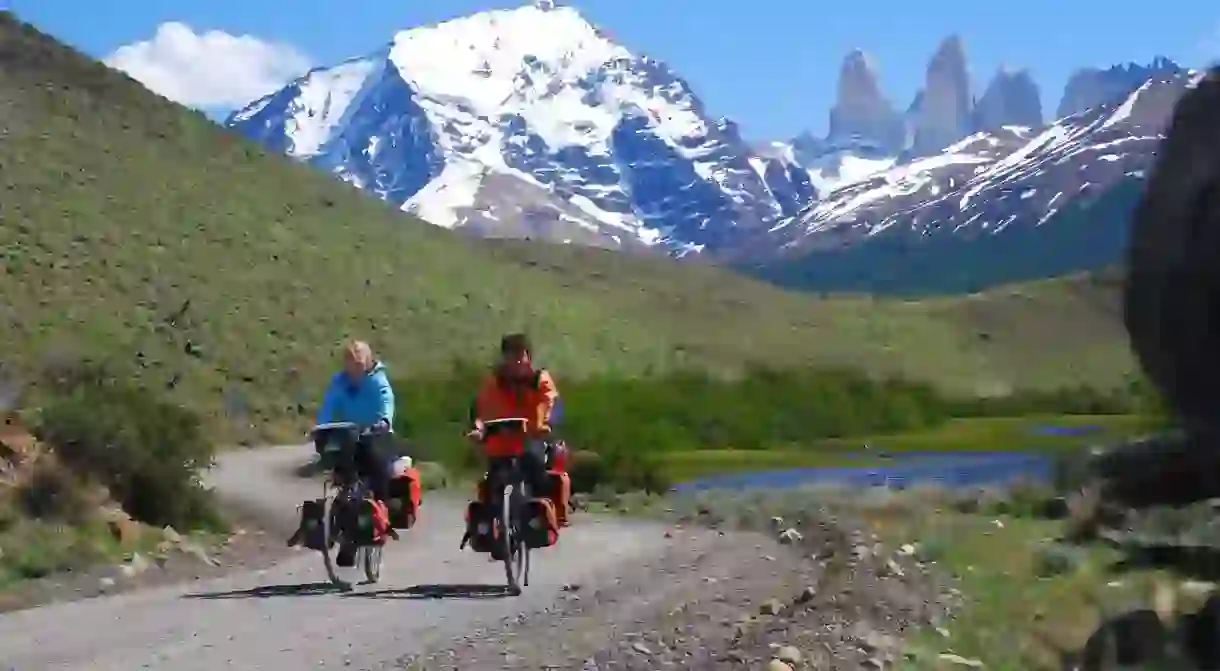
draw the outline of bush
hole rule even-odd
[[[719,378],[698,372],[681,372],[645,378],[599,377],[566,380],[560,371],[554,371],[563,399],[564,414],[556,428],[574,450],[572,472],[574,489],[587,492],[600,485],[663,487],[665,479],[654,455],[704,449],[760,450],[799,447],[815,440],[932,428],[954,417],[1013,416],[1053,413],[1121,413],[1144,407],[1146,391],[1135,387],[1104,394],[1088,389],[1019,393],[1000,398],[949,398],[928,385],[895,378],[876,380],[858,371],[826,369],[780,370],[757,368],[736,379]],[[418,460],[438,461],[459,472],[483,467],[476,450],[461,438],[469,423],[470,406],[486,370],[455,363],[449,376],[427,379],[414,379],[397,385],[397,430],[413,444],[408,451]]]
[[[16,502],[27,516],[42,520],[62,521],[74,525],[81,525],[87,522],[101,503],[103,497],[91,496],[91,484],[56,460],[53,455],[44,455],[37,460],[28,478],[16,487],[15,496]]]
[[[425,462],[416,462],[415,466],[419,472],[421,481],[421,487],[424,491],[441,490],[446,488],[451,484],[450,477],[446,468],[441,463],[424,461]]]
[[[181,529],[210,528],[222,525],[209,491],[203,489],[198,470],[211,466],[215,450],[197,414],[162,399],[157,393],[101,374],[79,378],[57,389],[50,401],[43,407],[36,436],[51,446],[62,462],[77,473],[100,482],[133,518],[156,526],[171,525]]]
[[[1034,555],[1034,571],[1038,578],[1049,578],[1076,573],[1085,562],[1085,556],[1077,549],[1055,544],[1048,544],[1038,548]]]
[[[592,492],[600,486],[611,483],[612,475],[606,463],[599,454],[586,450],[573,451],[570,457],[569,472],[573,492],[587,493]]]
[[[673,484],[659,460],[653,455],[624,453],[614,456],[607,465],[607,470],[613,474],[613,485],[624,490],[661,494],[667,492]]]

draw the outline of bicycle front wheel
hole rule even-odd
[[[521,580],[524,566],[523,545],[516,522],[518,514],[515,504],[515,485],[509,485],[504,488],[500,510],[500,528],[503,545],[505,571],[508,590],[513,596],[521,594]]]
[[[342,589],[350,589],[350,584],[339,576],[336,559],[332,554],[332,549],[335,549],[335,541],[342,541],[339,537],[339,531],[336,527],[335,511],[337,496],[337,491],[327,483],[324,487],[323,494],[323,504],[322,519],[324,543],[321,551],[327,576],[333,585]]]

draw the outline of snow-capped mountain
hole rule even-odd
[[[748,265],[770,278],[806,280],[877,272],[876,249],[914,251],[945,260],[943,249],[963,250],[962,241],[1010,239],[1016,230],[1033,245],[1062,219],[1121,185],[1124,195],[1148,167],[1169,111],[1191,74],[1166,59],[1102,70],[1082,70],[1065,91],[1061,104],[1079,111],[1044,125],[1040,91],[1027,71],[1002,68],[978,98],[973,93],[962,39],[945,38],[930,60],[920,92],[903,113],[885,98],[867,55],[856,49],[843,61],[826,137],[803,136],[757,149],[746,143],[734,122],[711,115],[687,83],[664,64],[620,45],[573,9],[542,0],[514,9],[490,11],[397,33],[388,44],[366,56],[315,70],[234,114],[226,122],[230,128],[271,148],[318,167],[434,224],[488,237],[527,237],[627,249],[649,246],[680,257],[696,253]],[[1106,245],[1066,241],[1091,247],[1085,257]],[[1061,265],[1070,270],[1070,249]]]
[[[789,155],[753,155],[730,120],[711,118],[689,86],[662,63],[622,47],[572,9],[545,1],[514,9],[490,11],[397,33],[390,44],[370,55],[314,71],[230,116],[225,125],[274,149],[327,170],[435,224],[490,236],[536,237],[612,247],[659,246],[675,252],[732,247],[797,213],[814,194],[810,177]]]
[[[1036,226],[1053,216],[1058,209],[1081,193],[1103,190],[1123,177],[1147,169],[1175,102],[1194,75],[1184,74],[1149,79],[1124,98],[1089,109],[1039,129],[1011,126],[989,133],[976,133],[936,154],[895,166],[839,188],[794,219],[781,223],[773,231],[786,237],[785,246],[825,243],[822,233],[833,233],[838,237],[877,235],[896,225],[906,225],[926,235],[936,231],[961,232],[969,226],[979,231],[1001,230],[1019,220]]]
[[[1011,126],[994,132],[976,133],[936,154],[899,164],[844,186],[773,229],[776,244],[789,259],[762,274],[800,279],[800,283],[843,288],[876,267],[883,255],[893,265],[899,255],[938,257],[951,273],[961,268],[942,251],[951,247],[962,255],[978,255],[983,246],[998,245],[994,252],[1004,253],[1002,241],[1011,249],[1013,240],[1035,240],[1040,237],[1048,257],[1062,221],[1071,220],[1075,238],[1078,249],[1055,249],[1057,272],[1072,271],[1071,254],[1080,259],[1079,267],[1103,261],[1097,245],[1110,248],[1108,262],[1117,261],[1127,224],[1120,211],[1107,208],[1106,215],[1082,219],[1079,213],[1096,199],[1120,192],[1122,202],[1131,203],[1151,163],[1174,104],[1185,89],[1199,80],[1200,73],[1158,73],[1121,97],[1037,129]],[[1029,276],[1039,276],[1040,261],[1030,258],[1024,272]],[[1085,223],[1094,230],[1077,230]],[[969,242],[985,240],[971,249]]]

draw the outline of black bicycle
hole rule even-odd
[[[360,477],[355,458],[356,444],[372,435],[370,430],[361,431],[357,424],[342,422],[317,425],[309,432],[316,445],[320,446],[319,455],[322,465],[329,473],[323,484],[321,519],[323,541],[320,546],[327,574],[332,583],[342,588],[350,588],[352,584],[340,577],[331,550],[336,544],[340,549],[355,544],[356,564],[362,568],[369,584],[379,582],[383,560],[384,538],[373,542],[366,542],[372,531],[359,527],[372,522],[356,514],[362,501],[371,495],[372,490],[366,478]],[[390,536],[396,537],[391,529]]]
[[[495,550],[503,559],[508,590],[513,596],[521,594],[522,586],[529,585],[530,547],[526,542],[523,531],[525,523],[525,506],[530,497],[530,487],[519,456],[493,457],[489,459],[488,490],[491,523],[496,525],[494,538],[498,546]],[[506,418],[483,422],[483,442],[490,436],[508,434],[519,435],[524,443],[527,420],[523,418]]]

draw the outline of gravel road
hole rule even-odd
[[[462,526],[462,501],[435,494],[425,497],[420,524],[388,547],[381,583],[342,594],[329,589],[319,555],[303,550],[267,570],[239,573],[220,578],[20,611],[0,616],[0,668],[17,670],[74,669],[94,671],[324,668],[401,668],[400,661],[472,632],[553,608],[568,597],[570,585],[610,582],[623,566],[638,566],[664,553],[669,541],[659,525],[579,515],[556,547],[537,553],[531,584],[519,598],[502,594],[503,566],[458,547]],[[270,530],[287,535],[295,522],[295,505],[317,493],[319,485],[290,475],[309,450],[286,447],[226,454],[208,478],[228,502],[261,519]]]

